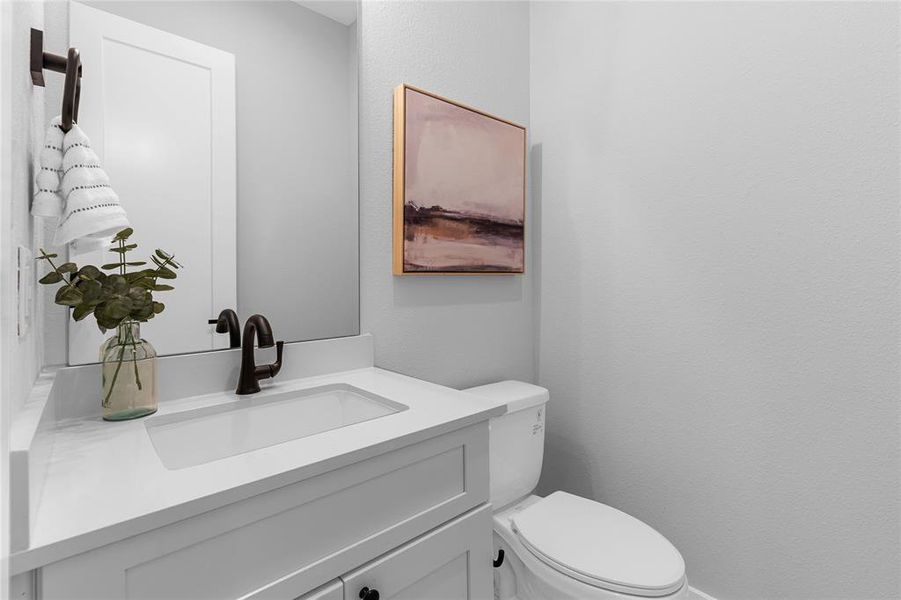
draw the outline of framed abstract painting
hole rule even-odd
[[[526,129],[514,123],[408,85],[396,87],[394,99],[394,217],[393,271],[395,275],[428,274],[515,274],[524,272],[525,241],[526,153]]]

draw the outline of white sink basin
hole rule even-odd
[[[145,423],[152,443],[163,464],[172,471],[237,455],[403,411],[409,407],[346,384],[334,384],[258,397],[251,396],[219,405],[150,418]]]

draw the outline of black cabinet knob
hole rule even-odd
[[[371,589],[368,587],[363,587],[359,593],[359,598],[362,600],[379,600],[379,593],[376,589]]]

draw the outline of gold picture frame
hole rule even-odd
[[[523,274],[525,270],[526,182],[526,127],[407,84],[401,84],[394,91],[393,205],[393,274],[398,275],[466,275]],[[417,148],[413,156],[407,154],[410,146]]]

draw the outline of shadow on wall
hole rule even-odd
[[[486,304],[516,302],[522,301],[524,292],[523,275],[417,275],[394,277],[394,305],[399,306],[446,306],[466,304]],[[422,285],[423,278],[429,280],[427,285]],[[487,278],[492,285],[485,285]]]
[[[530,226],[531,244],[526,245],[527,259],[531,265],[532,297],[533,306],[532,315],[532,323],[534,339],[533,370],[537,379],[540,372],[541,313],[541,271],[542,267],[541,254],[542,183],[542,144],[535,144],[530,147],[529,160],[529,185],[531,214],[527,215]]]
[[[576,376],[570,383],[569,396],[563,397],[549,387],[550,398],[547,413],[547,432],[542,475],[535,493],[543,497],[559,489],[597,501],[601,490],[596,488],[591,461],[584,449],[580,449],[572,436],[558,434],[565,429],[561,424],[563,411],[579,411],[586,393],[581,388],[582,377]],[[533,144],[530,153],[530,184],[532,215],[532,271],[534,295],[533,324],[536,338],[534,363],[539,385],[548,385],[542,376],[540,351],[545,328],[553,328],[567,340],[571,354],[571,369],[578,375],[582,370],[582,361],[586,353],[582,324],[579,318],[568,319],[564,322],[542,322],[542,250],[541,235],[544,224],[543,203],[543,144]],[[579,247],[573,247],[569,259],[569,268],[566,275],[569,285],[567,301],[570,315],[583,315],[582,280],[584,273]],[[551,200],[556,206],[564,206],[575,193],[564,184],[562,193]],[[579,212],[563,209],[552,212],[554,218],[572,220]],[[573,231],[577,225],[573,222],[552,225],[557,231]],[[558,292],[554,290],[543,290],[549,297]]]
[[[590,461],[584,449],[580,449],[577,442],[573,438],[555,433],[552,413],[549,409],[547,416],[547,432],[545,455],[545,460],[540,480],[535,492],[538,496],[546,496],[555,491],[561,490],[590,499],[597,499],[601,496],[596,488],[593,476],[594,470]]]

